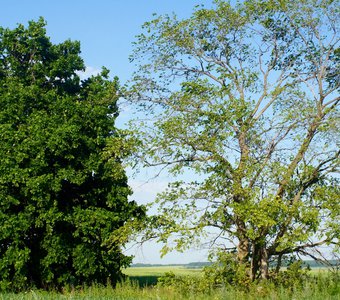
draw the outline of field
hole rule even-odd
[[[102,286],[84,287],[78,290],[65,290],[61,293],[32,290],[25,293],[13,294],[0,294],[0,300],[45,300],[49,300],[70,299],[74,300],[87,299],[106,300],[110,299],[123,300],[153,299],[162,300],[179,300],[183,299],[198,300],[255,300],[259,299],[274,300],[340,300],[339,288],[333,291],[326,290],[323,283],[318,284],[312,283],[300,289],[290,290],[279,288],[273,289],[268,286],[257,286],[248,291],[241,290],[231,287],[225,287],[205,292],[195,292],[189,288],[185,291],[179,291],[173,288],[156,286],[157,278],[168,272],[172,272],[176,275],[194,278],[201,275],[201,269],[190,269],[183,266],[159,266],[157,267],[137,267],[125,269],[123,273],[129,276],[128,280],[118,285],[115,289],[109,286],[104,287]],[[323,282],[327,282],[328,271],[324,269],[314,269],[310,272],[318,278],[323,278]]]
[[[201,272],[201,269],[191,269],[181,266],[159,266],[155,267],[134,267],[126,269],[122,272],[127,275],[128,275],[131,281],[136,281],[142,287],[156,284],[158,278],[168,272],[172,272],[176,275],[181,276],[200,276]]]
[[[198,275],[201,273],[201,269],[191,269],[184,266],[159,266],[155,267],[134,267],[128,268],[123,271],[123,273],[129,276],[161,276],[165,274],[167,272],[172,272],[177,275]]]

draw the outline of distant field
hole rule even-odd
[[[137,283],[140,287],[142,287],[154,285],[158,282],[158,278],[168,272],[172,272],[176,275],[187,276],[187,275],[192,276],[198,276],[202,273],[202,269],[190,269],[183,266],[157,266],[153,267],[131,267],[124,270],[123,271],[124,274],[129,276],[130,280]]]
[[[124,274],[130,276],[161,276],[165,274],[167,272],[172,272],[176,275],[197,275],[201,274],[202,269],[191,269],[181,266],[158,266],[154,267],[131,267],[124,270],[123,271]]]
[[[162,266],[158,266],[136,267],[131,267],[123,270],[123,274],[130,276],[162,276],[166,273],[168,272],[172,272],[176,275],[190,275],[197,276],[201,274],[202,270],[202,268],[189,268],[185,266],[169,266],[166,265]],[[324,267],[320,268],[312,268],[310,271],[311,274],[323,274],[328,272],[330,270],[327,268]],[[283,267],[282,269],[283,271],[287,268]]]

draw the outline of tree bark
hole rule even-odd
[[[238,218],[236,218],[237,232],[239,241],[237,247],[237,259],[239,263],[246,263],[249,255],[249,240],[246,236],[246,226],[244,222]]]
[[[269,266],[268,259],[269,261],[268,252],[265,246],[264,245],[261,249],[261,257],[260,261],[261,277],[263,279],[268,279],[269,277]]]
[[[247,238],[242,238],[241,240],[240,238],[237,248],[237,258],[240,263],[244,263],[246,262],[249,255],[249,242]]]
[[[259,250],[256,244],[254,242],[252,245],[252,255],[251,259],[250,274],[251,281],[254,281],[256,278],[259,267]]]
[[[239,132],[238,137],[241,154],[239,165],[233,176],[235,193],[234,198],[235,203],[242,203],[245,199],[244,190],[242,186],[242,179],[244,176],[244,170],[249,154],[249,149],[246,143],[246,132]],[[239,241],[237,248],[237,258],[240,263],[245,263],[249,256],[249,240],[246,234],[246,225],[244,221],[238,215],[236,218],[237,234]]]

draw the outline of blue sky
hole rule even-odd
[[[19,23],[26,24],[30,20],[36,20],[42,15],[47,22],[47,30],[53,42],[57,43],[69,39],[81,41],[82,53],[86,65],[94,69],[100,69],[102,65],[110,69],[113,75],[117,75],[123,82],[128,79],[132,71],[132,65],[129,64],[128,57],[132,49],[131,45],[135,36],[141,32],[141,26],[144,22],[152,19],[152,13],[160,14],[173,12],[182,17],[190,15],[194,6],[202,2],[207,6],[211,5],[212,0],[106,0],[91,1],[87,0],[61,0],[57,1],[35,0],[28,1],[22,0],[2,0],[0,12],[1,22],[0,26],[13,28]]]
[[[212,6],[212,0],[99,0],[95,1],[85,0],[60,0],[56,1],[38,0],[0,0],[1,7],[0,14],[0,26],[14,28],[19,23],[26,25],[29,20],[37,20],[41,15],[47,22],[47,33],[51,38],[52,42],[58,43],[68,39],[81,41],[82,56],[87,67],[87,74],[98,72],[104,66],[111,70],[111,75],[119,77],[123,85],[133,73],[133,65],[129,63],[128,58],[132,51],[132,44],[137,34],[141,33],[141,25],[146,21],[152,20],[152,13],[162,14],[175,12],[179,17],[188,17],[196,5],[203,4],[207,7]],[[185,253],[172,253],[161,259],[159,255],[160,245],[153,243],[147,243],[141,248],[133,247],[126,252],[135,256],[134,262],[153,263],[186,263],[196,261],[204,261],[208,258],[206,251],[189,251]],[[135,192],[132,198],[144,204],[151,199],[167,185],[168,179],[165,175],[147,183],[145,179],[153,177],[152,171],[145,170],[136,178],[131,178],[129,182]],[[128,117],[128,112],[123,111],[119,123]]]

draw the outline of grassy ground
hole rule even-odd
[[[134,267],[125,269],[123,272],[126,275],[128,275],[130,280],[138,282],[139,286],[143,287],[148,286],[154,285],[158,282],[158,278],[168,272],[172,272],[176,275],[183,276],[201,276],[201,269],[190,269],[180,266],[159,266],[157,267]]]
[[[226,287],[205,292],[197,293],[189,289],[185,291],[179,291],[173,288],[156,286],[152,285],[154,279],[170,271],[177,275],[186,276],[199,276],[201,270],[195,269],[189,269],[178,266],[163,267],[147,267],[129,268],[123,271],[125,274],[130,276],[131,279],[115,287],[117,288],[96,286],[92,287],[85,287],[79,290],[67,291],[66,290],[62,293],[38,291],[29,291],[25,293],[13,294],[9,293],[5,294],[0,294],[0,300],[51,300],[68,299],[76,300],[91,299],[106,300],[110,299],[123,300],[155,299],[160,300],[179,300],[183,299],[192,300],[257,300],[259,299],[268,300],[340,300],[339,289],[332,291],[326,290],[324,285],[312,283],[300,289],[284,289],[282,288],[272,289],[266,286],[256,286],[248,292],[229,287]],[[326,270],[313,270],[312,272],[317,276],[323,277],[328,276]]]

